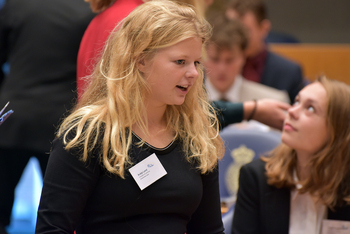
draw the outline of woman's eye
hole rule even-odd
[[[295,106],[299,104],[299,101],[294,101],[293,106]]]
[[[185,60],[176,60],[176,63],[180,65],[184,64],[185,62]]]
[[[310,106],[306,109],[311,112],[315,112],[315,110],[313,106]]]

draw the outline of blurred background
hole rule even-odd
[[[272,24],[272,30],[275,31],[292,35],[303,43],[350,43],[350,0],[284,0],[265,0],[268,10],[268,16]],[[210,10],[224,7],[228,0],[215,0]]]

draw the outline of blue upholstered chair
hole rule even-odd
[[[222,215],[222,221],[225,229],[225,233],[229,234],[231,233],[232,223],[234,212],[234,206],[230,206],[232,207],[228,210],[228,212]]]
[[[279,131],[271,130],[264,130],[252,128],[242,129],[230,126],[223,129],[220,133],[221,138],[223,139],[225,146],[225,154],[222,160],[219,161],[219,180],[221,203],[226,203],[228,210],[235,202],[236,198],[236,194],[238,190],[238,183],[239,171],[242,165],[246,164],[272,150],[281,142],[280,138],[281,134]]]

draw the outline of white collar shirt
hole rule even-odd
[[[299,184],[297,184],[296,189],[291,190],[291,200],[290,213],[289,234],[321,234],[322,228],[322,222],[327,216],[327,207],[314,199],[313,199],[309,193],[300,194],[298,191],[302,186]],[[294,180],[298,182],[298,179],[294,170]]]

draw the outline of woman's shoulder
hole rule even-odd
[[[53,142],[53,148],[55,145],[58,146],[64,149],[68,153],[72,155],[74,155],[80,158],[83,154],[85,144],[87,144],[85,140],[85,135],[86,127],[88,126],[85,126],[82,131],[78,134],[76,127],[67,130],[67,129],[63,131],[57,136],[56,137]],[[93,157],[100,154],[97,152],[100,152],[103,139],[103,129],[100,129],[98,136],[96,136],[96,132],[93,132],[93,133],[88,142],[92,146],[88,146],[88,158]],[[73,142],[71,141],[76,142],[73,144],[69,144]],[[94,144],[92,144],[93,143],[91,142],[97,142]],[[97,140],[94,138],[97,137]]]
[[[266,173],[265,166],[265,162],[263,161],[259,158],[255,159],[251,162],[242,166],[240,172],[240,177],[245,178],[244,180],[251,180],[258,181],[262,180],[265,181],[266,179]]]
[[[262,159],[258,158],[256,159],[255,159],[249,163],[243,166],[243,168],[244,168],[248,170],[256,171],[258,172],[265,171],[265,164],[266,164]]]

